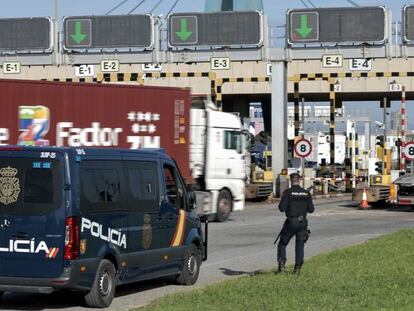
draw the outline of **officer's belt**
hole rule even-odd
[[[306,216],[302,215],[298,215],[300,216],[291,217],[287,217],[287,218],[289,221],[292,220],[300,222],[302,222],[306,220]]]

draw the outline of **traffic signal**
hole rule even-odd
[[[382,175],[383,173],[383,161],[378,161],[376,162],[375,163],[376,166],[375,171],[376,171],[380,174]]]
[[[383,148],[384,146],[384,135],[377,135],[376,138],[376,145]]]
[[[376,138],[376,150],[377,158],[379,159],[383,159],[384,155],[384,135],[377,135]]]

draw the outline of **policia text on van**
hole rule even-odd
[[[107,307],[112,303],[116,285],[165,276],[176,276],[179,283],[189,285],[196,282],[202,260],[206,258],[206,236],[203,236],[200,220],[193,208],[193,194],[187,191],[182,178],[173,160],[159,151],[138,151],[102,149],[45,148],[34,147],[7,146],[0,149],[0,296],[4,291],[49,293],[59,289],[71,289],[84,291],[87,305],[95,307]]]

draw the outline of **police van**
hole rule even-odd
[[[86,305],[93,307],[106,307],[110,305],[117,285],[155,278],[174,276],[180,284],[189,285],[196,283],[202,261],[206,259],[207,238],[205,232],[203,237],[202,224],[194,209],[194,194],[187,189],[174,161],[160,150],[77,149],[71,148],[4,146],[0,148],[0,297],[5,291],[48,293],[62,289],[79,290],[85,292]]]

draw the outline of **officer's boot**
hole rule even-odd
[[[293,273],[297,275],[299,275],[300,274],[301,266],[297,265],[295,265],[294,268]]]
[[[278,266],[278,273],[284,273],[286,272],[285,263],[281,261],[279,261]]]

